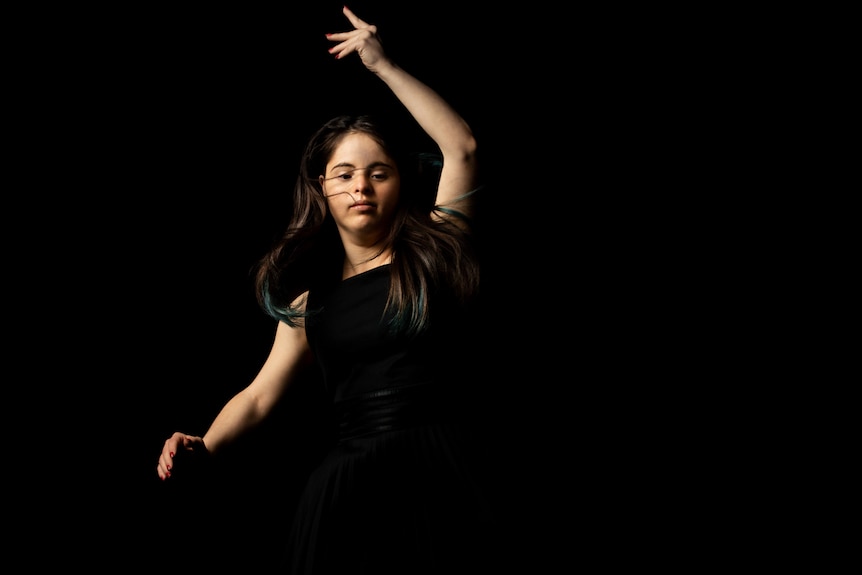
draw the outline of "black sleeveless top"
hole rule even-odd
[[[466,311],[445,303],[444,299],[432,300],[431,329],[426,333],[413,337],[392,334],[388,323],[392,316],[391,311],[385,318],[383,313],[390,283],[390,265],[386,264],[349,278],[323,290],[311,290],[307,308],[318,311],[307,320],[306,331],[309,344],[322,371],[326,389],[336,402],[355,396],[388,388],[422,384],[449,386],[456,385],[464,376],[465,364],[462,358],[469,344],[469,319]]]

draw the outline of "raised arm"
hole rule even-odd
[[[449,206],[470,215],[469,202],[459,201],[467,192],[471,191],[478,185],[478,174],[476,152],[477,144],[470,126],[438,93],[403,69],[386,55],[378,36],[376,27],[362,20],[346,7],[342,10],[356,30],[326,35],[328,39],[338,43],[329,50],[340,60],[352,52],[357,52],[366,68],[379,77],[402,103],[419,125],[439,147],[443,157],[443,165],[436,200],[437,205]]]

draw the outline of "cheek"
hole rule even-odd
[[[399,202],[400,196],[400,187],[396,185],[394,186],[386,186],[378,190],[378,198],[380,202],[384,204],[390,209],[394,209]]]

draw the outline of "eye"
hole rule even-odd
[[[348,181],[352,179],[353,173],[351,172],[347,172],[345,173],[334,176],[337,178],[343,181]]]
[[[377,181],[384,181],[389,178],[389,174],[386,172],[380,171],[382,172],[375,172],[371,174],[371,178]]]

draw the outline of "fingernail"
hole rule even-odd
[[[175,454],[173,453],[175,452],[170,452],[169,455],[172,459],[173,458]]]

